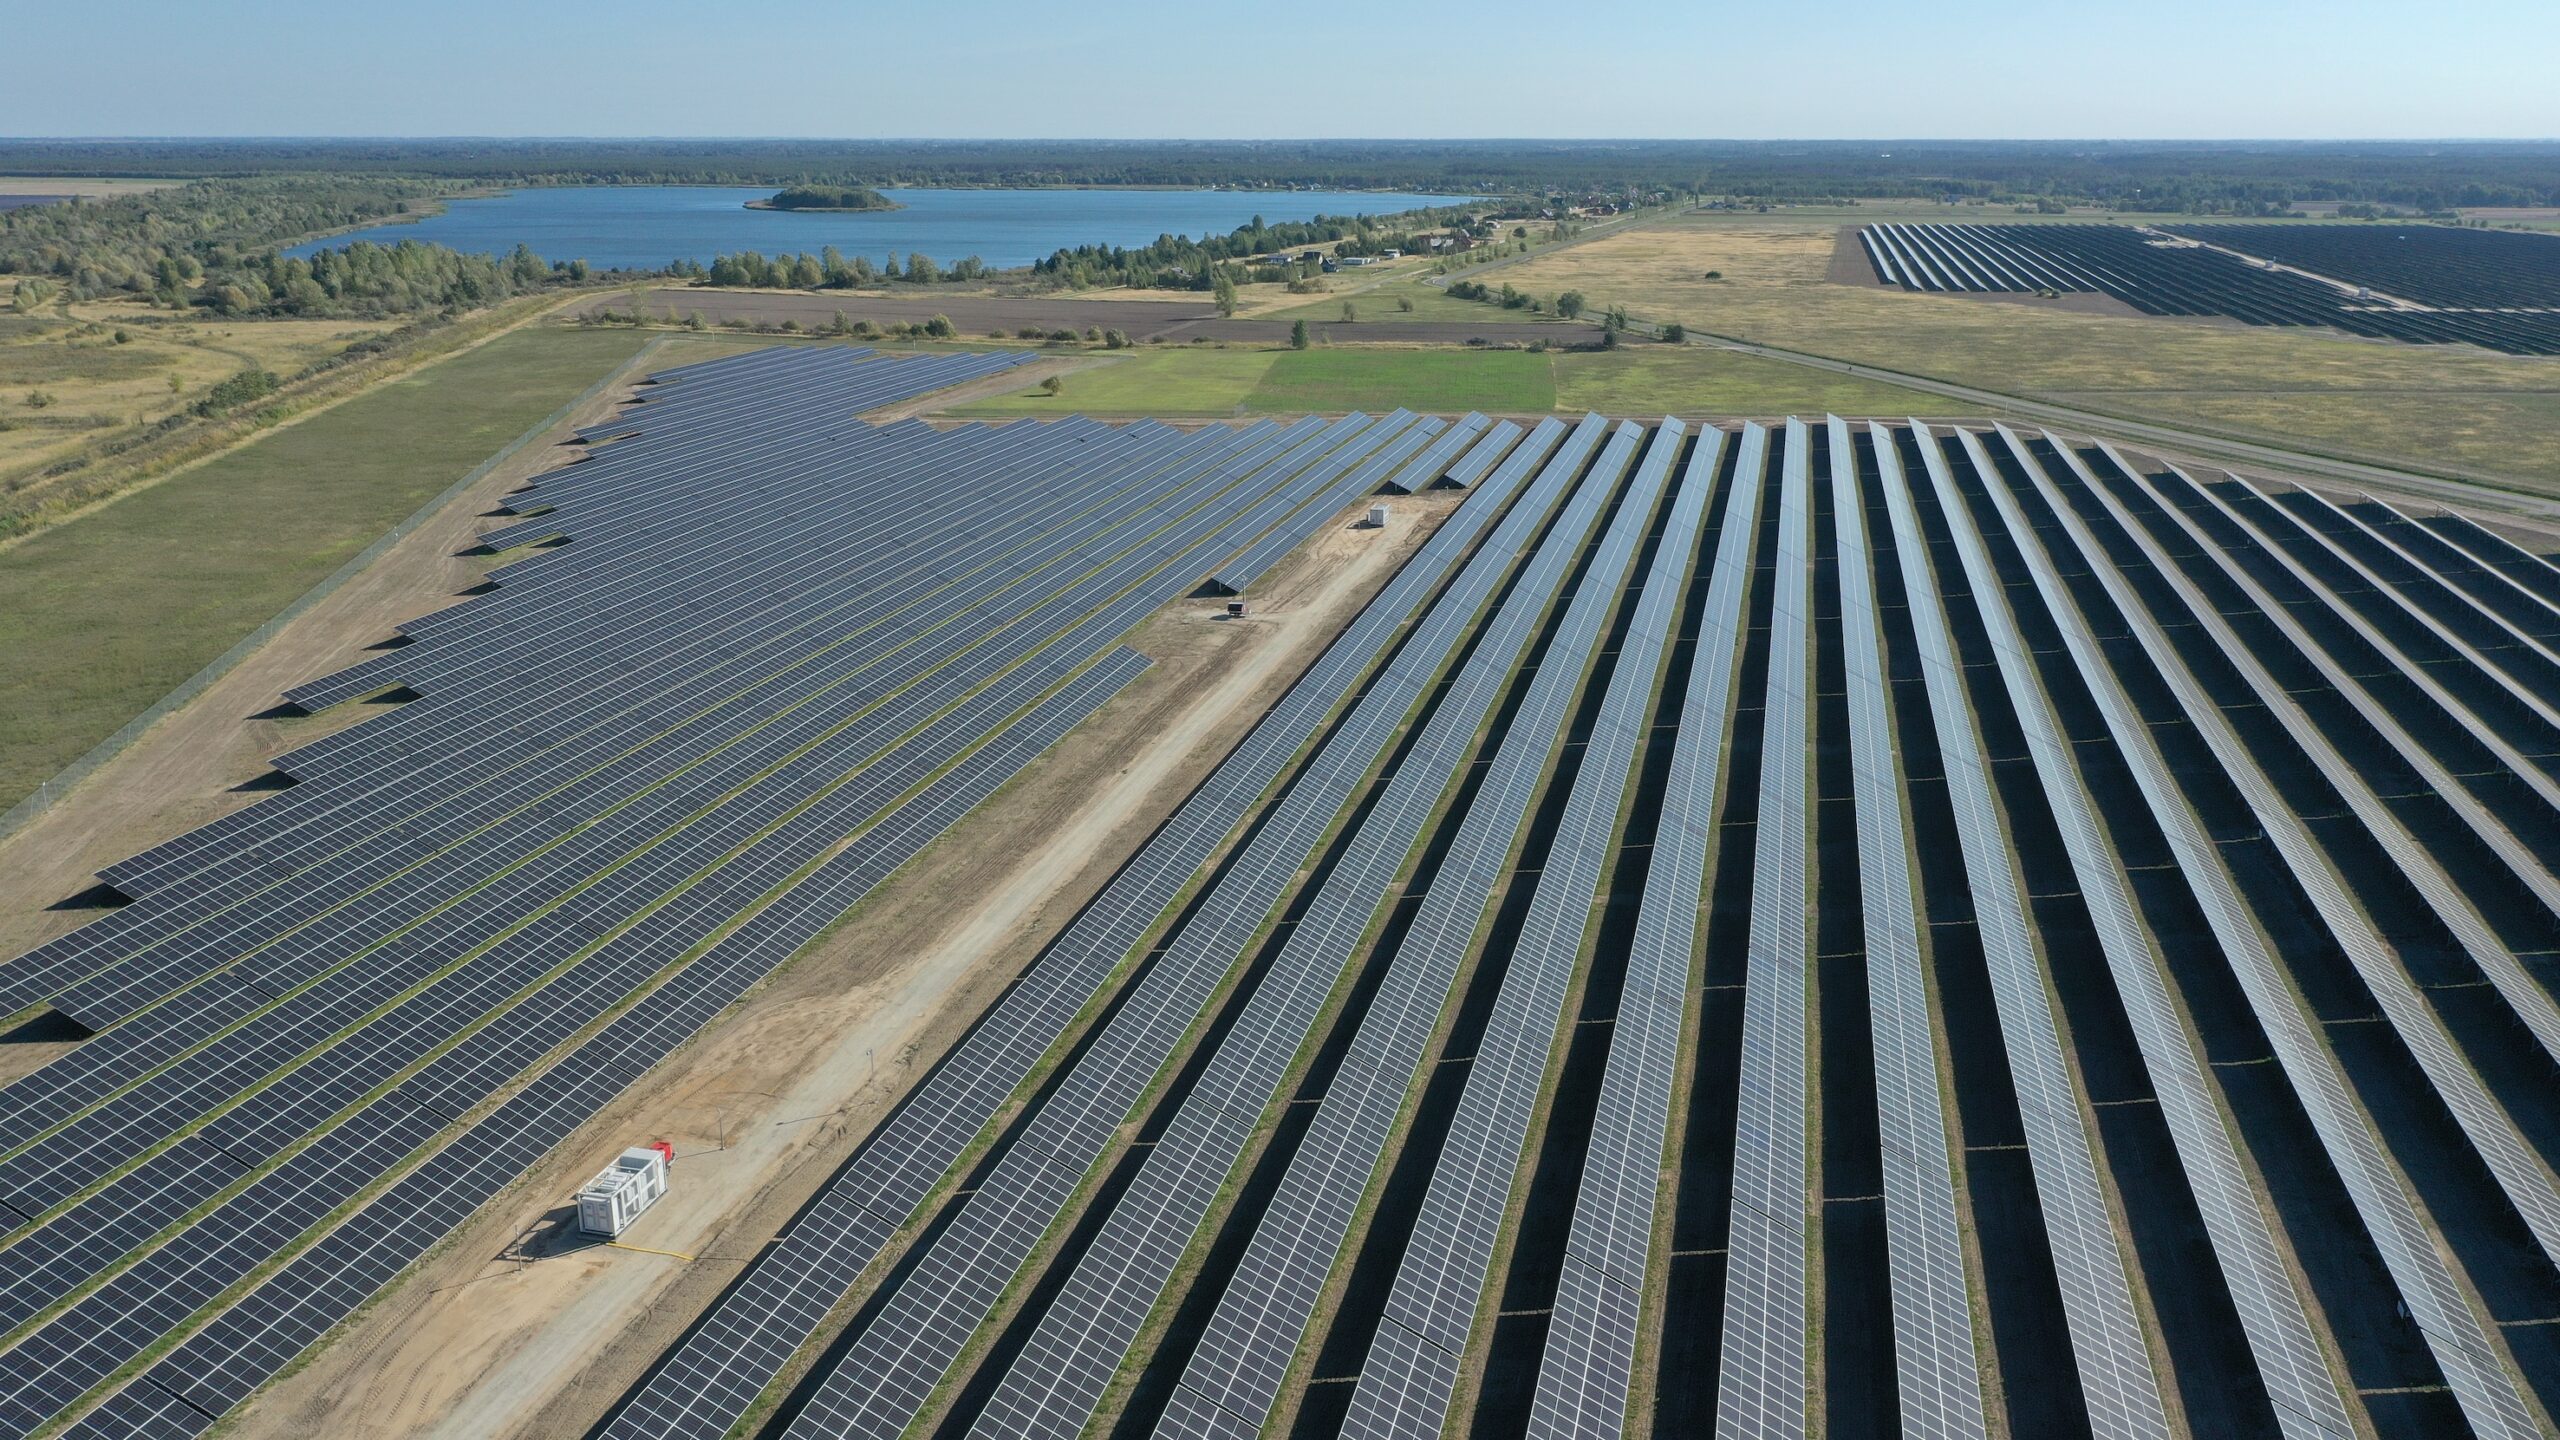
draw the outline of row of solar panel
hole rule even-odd
[[[1273,919],[1274,913],[1388,751],[1458,643],[1472,630],[1489,589],[1514,562],[1518,530],[1534,529],[1544,514],[1527,503],[1552,499],[1586,460],[1602,429],[1595,416],[1569,438],[1520,509],[1511,514],[1365,692],[1166,941],[1135,986],[1035,1112],[946,1230],[828,1372],[793,1425],[801,1434],[901,1431],[930,1395],[1094,1166],[1115,1142],[1121,1125]],[[1223,1108],[1213,1122],[1234,1129],[1251,1121]],[[1593,508],[1577,500],[1560,525]]]
[[[1390,803],[1371,799],[1367,824],[1383,826],[1371,851],[1354,836],[1323,891],[1318,892],[1228,1034],[1227,1046],[1191,1079],[1188,1099],[1075,1264],[1020,1355],[995,1384],[975,1423],[986,1433],[1069,1433],[1081,1427],[1130,1353],[1140,1327],[1227,1177],[1254,1120],[1271,1101],[1279,1072],[1306,1039],[1301,996],[1323,996],[1344,960],[1342,951],[1375,917],[1381,856],[1407,853],[1392,818],[1447,781],[1427,737],[1398,764],[1407,798]],[[1981,1429],[1979,1386],[1972,1373],[1972,1305],[1950,1245],[1952,1182],[1946,1171],[1943,1113],[1917,969],[1916,920],[1908,873],[1884,861],[1904,848],[1898,788],[1888,761],[1880,777],[1869,760],[1860,775],[1860,826],[1870,848],[1861,858],[1875,902],[1868,917],[1876,988],[1877,1030],[1885,1148],[1906,1166],[1935,1157],[1934,1165],[1896,1173],[1887,1183],[1899,1190],[1893,1266],[1903,1353],[1897,1356],[1906,1423],[1920,1433],[1971,1433]],[[1971,845],[1977,904],[1986,915],[2015,914],[2000,941],[2002,978],[1994,984],[2018,1060],[2021,1111],[2041,1111],[2047,1122],[2030,1148],[2059,1153],[2038,1169],[2058,1261],[2065,1271],[2064,1296],[2094,1429],[2109,1434],[2163,1433],[2157,1380],[2124,1283],[2126,1265],[2096,1183],[2097,1164],[2067,1069],[2061,1063],[2057,1019],[2044,996],[2015,876],[1988,863],[2000,836],[1981,755],[1958,755],[1969,781],[1960,785],[1958,837]],[[1366,1179],[1365,1165],[1343,1167],[1344,1151],[1382,1147],[1411,1080],[1411,1065],[1378,1068],[1356,1039],[1331,1085],[1324,1106],[1189,1364],[1160,1425],[1167,1433],[1253,1434],[1277,1394],[1341,1241],[1325,1239],[1331,1226],[1347,1226]],[[2184,1096],[2172,1125],[2199,1160],[2198,1200],[2218,1246],[2232,1254],[2233,1288],[2279,1415],[2301,1434],[2322,1433],[2341,1414],[2337,1390],[2302,1320],[2302,1310],[2266,1244],[2265,1217],[2254,1203],[2234,1209],[2246,1190],[2232,1159],[2231,1138],[2212,1113],[2190,1045],[2166,1003],[2128,1002],[2171,1081],[2161,1087]],[[975,1277],[924,1270],[931,1282],[918,1287],[934,1297],[901,1317],[902,1290],[815,1392],[811,1405],[792,1422],[795,1434],[895,1428],[911,1420],[939,1371],[984,1316],[985,1306],[1026,1252],[1008,1246],[1004,1258]],[[1867,587],[1849,585],[1847,572],[1883,563],[1859,525],[1866,487],[1885,490],[1909,593],[1924,594],[1929,573],[1904,488],[1901,448],[1907,446],[1934,472],[1948,470],[1946,457],[1905,431],[1874,430],[1864,454],[1846,427],[1833,425],[1823,448],[1800,426],[1793,432],[1794,458],[1781,457],[1781,469],[1801,469],[1800,507],[1813,509],[1812,467],[1828,451],[1835,532],[1840,537],[1845,615],[1865,638],[1850,662],[1858,693],[1851,712],[1854,749],[1867,756],[1888,753],[1879,616]],[[1614,1433],[1625,1402],[1625,1383],[1591,1386],[1591,1370],[1558,1360],[1631,1363],[1637,1294],[1603,1305],[1589,1277],[1606,1273],[1568,1258],[1559,1303],[1560,1327],[1572,1312],[1623,1315],[1623,1329],[1558,1329],[1549,1342],[1554,1389],[1584,1389],[1590,1425],[1544,1433]],[[1395,1397],[1352,1424],[1359,1433],[1437,1429],[1429,1398],[1455,1384],[1458,1356],[1403,1326],[1382,1326],[1361,1384]],[[700,1372],[681,1368],[685,1362],[716,1364],[716,1352],[733,1337],[714,1326],[696,1335],[678,1362],[645,1387],[616,1423],[628,1434],[711,1433],[737,1417],[759,1391],[733,1388],[734,1408],[706,1413],[690,1403]],[[1978,744],[1955,689],[1961,673],[1951,660],[1931,672],[1933,713],[1942,703],[1941,743]],[[1469,884],[1458,860],[1470,851],[1461,831],[1420,914],[1428,918],[1437,895],[1482,897],[1486,887]],[[1072,1198],[1076,1174],[1041,1192],[1030,1211],[1005,1218],[1013,1226],[1043,1230]],[[2147,954],[2116,946],[2110,956],[2129,980],[2149,973],[2155,1001],[2167,999]],[[866,1237],[856,1263],[839,1269],[832,1291],[838,1295],[901,1217],[883,1216],[877,1234]],[[1484,1228],[1449,1224],[1417,1224],[1414,1243],[1466,1237]],[[1659,1170],[1638,1150],[1645,1214],[1639,1231],[1649,1232],[1652,1182]],[[959,1228],[941,1242],[954,1250],[973,1250],[993,1232]],[[978,1190],[1013,1194],[1021,1178],[999,1169]],[[884,1367],[913,1366],[918,1345],[927,1353],[918,1372],[878,1386]],[[1403,993],[1393,971],[1371,1010],[1379,1016]],[[1510,811],[1497,803],[1467,812],[1476,822]],[[788,1354],[769,1351],[762,1370],[768,1378]],[[1430,922],[1419,917],[1406,943],[1408,955]],[[970,1292],[958,1305],[944,1303],[956,1281]],[[2122,873],[2101,867],[2092,876],[2110,876],[2121,893]],[[1684,985],[1688,958],[1685,934],[1678,955]],[[1472,1304],[1454,1307],[1462,1322],[1473,1320]],[[1452,1134],[1477,1135],[1479,1126],[1452,1125]],[[1544,1046],[1525,1042],[1519,1047],[1544,1060]],[[2033,1063],[2040,1050],[2052,1056],[2050,1070]],[[1238,1055],[1232,1076],[1221,1073],[1228,1054]],[[1944,619],[1923,630],[1944,640]],[[1495,1166],[1503,1178],[1499,1193],[1507,1199],[1509,1170]],[[1769,1330],[1750,1331],[1750,1342],[1765,1342]],[[1578,1292],[1590,1298],[1576,1308],[1566,1298]],[[2088,851],[2092,863],[2105,867],[2103,852]],[[1657,1062],[1668,1089],[1668,1056]],[[1292,958],[1305,960],[1303,977],[1290,967]],[[1578,888],[1567,882],[1555,894],[1564,898]],[[1420,1011],[1426,1022],[1436,1019],[1436,1007]],[[1810,625],[1809,611],[1799,611],[1797,624]],[[1904,887],[1896,904],[1891,884]]]
[[[989,1400],[977,1426],[979,1434],[1072,1436],[1083,1428],[1241,1156],[1254,1121],[1276,1101],[1324,1006],[1380,919],[1391,890],[1476,748],[1477,736],[1541,625],[1586,537],[1576,513],[1596,519],[1641,445],[1642,431],[1623,424],[1583,484],[1574,510],[1548,534],[1356,828],[1332,856],[1323,885],[1302,912],[1141,1169]],[[1545,733],[1528,772],[1541,770],[1561,724],[1561,697],[1576,688],[1667,469],[1667,460],[1642,467],[1591,561],[1590,579],[1537,662],[1539,678],[1509,734]],[[1479,790],[1469,812],[1486,805],[1516,832],[1526,811],[1508,812],[1499,783]],[[1291,1207],[1274,1217],[1281,1227],[1312,1217]],[[1363,1183],[1353,1182],[1350,1205],[1328,1196],[1336,1212],[1355,1206]],[[1658,448],[1679,449],[1676,427]]]
[[[2339,1385],[2247,1172],[2108,836],[2125,823],[2156,823],[2181,855],[2207,919],[2329,1161],[2473,1430],[2531,1434],[2532,1404],[2255,918],[2266,903],[2228,870],[2191,787],[2124,688],[2151,673],[2175,697],[2527,1232],[2540,1233],[2550,1191],[2546,1165],[2473,1066],[2477,1060],[2408,977],[2404,959],[2343,891],[2322,900],[2337,840],[2307,829],[2266,768],[2268,735],[2226,715],[2197,668],[2215,659],[2380,842],[2379,852],[2537,1041],[2549,995],[2489,928],[2481,885],[2551,886],[2516,827],[2549,807],[2552,606],[2560,575],[2477,527],[2145,475],[2103,448],[2088,454],[2007,434],[1792,425],[1777,456],[1746,430],[1709,588],[1692,696],[1724,727],[1762,467],[1780,472],[1743,1102],[1752,1106],[1752,1055],[1761,1055],[1757,1132],[1740,1128],[1720,1428],[1749,1434],[1812,1403],[1805,1346],[1805,927],[1817,514],[1829,516],[1841,610],[1904,1427],[1916,1433],[1979,1433],[1981,1399],[1972,1373],[1974,1323],[1961,1266],[1950,1266],[1951,1176],[1891,757],[1882,606],[1867,578],[1891,571],[1906,601],[1973,910],[2058,1281],[2057,1298],[2092,1431],[2167,1434],[2160,1378],[2127,1279],[2140,1268],[2112,1211],[2046,982],[1973,710],[2006,707],[2026,741],[2275,1420],[2290,1435],[2352,1434]],[[1544,548],[1487,621],[1504,569],[1571,482],[1563,456],[1453,587],[1452,602],[1484,567],[1472,605],[1434,610],[1344,727],[1374,702],[1399,724],[1435,685],[1417,652],[1436,624],[1444,659],[1477,623],[1493,627],[1437,696],[1420,738],[1383,780],[1365,780],[1380,751],[1311,797],[1258,865],[1251,846],[1169,941],[1194,973],[1144,985],[1018,1135],[994,1171],[790,1422],[796,1435],[910,1423],[1056,1219],[1325,830],[1356,803],[1368,815],[974,1422],[986,1433],[1074,1433],[1134,1355],[1140,1332],[1447,788],[1477,664],[1508,669],[1498,637],[1557,598],[1561,573],[1541,571]],[[989,1037],[983,1066],[947,1065],[616,1418],[615,1434],[722,1434],[755,1400],[1109,979],[1199,862],[1144,872],[1162,897],[1112,914],[1116,930],[1066,964],[1065,937],[971,1043]],[[1438,1165],[1465,1202],[1440,1207],[1408,1237],[1396,1298],[1429,1292],[1400,1324],[1391,1299],[1353,1401],[1357,1433],[1437,1433],[1459,1372],[1608,847],[1607,828],[1567,823],[1534,894],[1493,1027],[1478,1048],[1484,1112],[1452,1128]],[[1692,955],[1695,911],[1667,907],[1627,957],[1628,977],[1530,1423],[1542,1434],[1614,1434],[1623,1423]],[[1159,1426],[1168,1433],[1249,1434],[1268,1418],[1422,1059],[1354,1040]],[[1460,828],[1368,1014],[1427,1039],[1457,965],[1441,981],[1418,961],[1446,945],[1462,960],[1490,884],[1471,884],[1463,857],[1500,862],[1529,802],[1500,778],[1514,741],[1533,782],[1554,697],[1578,693],[1578,617],[1606,612],[1571,608],[1509,723],[1493,771],[1461,813]],[[2144,801],[2141,822],[2101,811],[2046,692],[2084,685]],[[2453,828],[2415,832],[2339,747],[2367,743],[2442,781]],[[1167,828],[1205,855],[1261,798],[1296,746],[1207,789],[1227,824]],[[193,1422],[165,1376],[118,1398],[121,1418],[98,1434]],[[1595,731],[1565,815],[1617,815],[1583,787],[1628,777],[1605,757],[1615,731]],[[1567,506],[1588,526],[1640,443],[1630,431]],[[1701,886],[1708,814],[1692,810],[1695,860],[1658,840],[1651,869]],[[1703,525],[1707,471],[1683,478],[1657,567],[1672,563],[1668,532]],[[1712,731],[1665,803],[1703,794],[1711,810],[1717,756]],[[2038,656],[2008,611],[2036,599],[2068,653]],[[1969,676],[1950,617],[1980,624],[1996,665]],[[2273,664],[2302,666],[2344,705],[2306,707]],[[1634,677],[1640,621],[1614,663],[1604,717]],[[2435,852],[2459,842],[2495,863],[2457,873]],[[1798,1132],[1794,1216],[1783,1210],[1788,1125]],[[1654,507],[1625,499],[1602,552]],[[2481,753],[2515,772],[2512,792],[2481,781]],[[1764,940],[1794,932],[1793,954],[1764,958]],[[1081,1087],[1077,1076],[1107,1047],[1119,1048]],[[902,1149],[882,1144],[900,1124],[918,1131]]]
[[[1338,706],[1558,443],[1564,427],[1548,420],[1522,441],[1278,705],[1041,957],[1025,979],[883,1127],[776,1248],[751,1271],[612,1423],[618,1437],[726,1433],[868,1266],[890,1234],[924,1198],[1225,840],[1245,819]],[[1506,518],[1489,545],[1514,544],[1541,504],[1534,496]],[[1499,426],[1480,449],[1509,447],[1517,431]]]
[[[38,1262],[12,1276],[13,1321],[40,1313],[166,1226],[323,1127],[336,1125],[94,1295],[35,1330],[0,1362],[19,1378],[9,1392],[22,1418],[85,1387],[158,1332],[363,1188],[429,1133],[528,1065],[790,876],[789,846],[858,828],[1154,606],[1188,588],[1202,571],[1170,563],[1188,551],[1212,558],[1287,532],[1304,536],[1327,517],[1305,509],[1366,446],[1335,466],[1293,475],[1269,469],[1274,426],[1196,438],[1206,460],[1168,469],[1163,427],[1136,427],[1097,469],[1109,483],[1062,491],[1047,547],[1012,556],[995,604],[945,630],[906,690],[885,689],[855,727],[839,727],[727,801],[727,811],[662,832],[647,860],[541,914],[511,968],[492,968],[474,954],[398,1007],[342,1034],[332,1028],[401,993],[381,969],[342,967],[260,1015],[274,1041],[244,1040],[270,992],[218,970],[211,987],[234,998],[210,1031],[121,1026],[75,1054],[123,1059],[79,1068],[74,1084],[48,1089],[48,1072],[21,1093],[53,1096],[55,1109],[8,1158],[33,1218],[104,1178],[107,1184],[12,1248],[13,1258]],[[264,1084],[205,1131],[159,1139],[264,1073]],[[361,1110],[343,1107],[432,1053],[428,1068]],[[695,864],[761,832],[739,860],[690,880]],[[496,1004],[503,1017],[450,1049],[437,1048]],[[965,696],[964,704],[891,750],[880,747]],[[578,953],[670,894],[678,896],[581,958]],[[1040,656],[970,695],[1023,655]],[[1148,485],[1113,472],[1109,460],[1125,461]],[[1347,437],[1371,428],[1358,418],[1338,428]],[[1114,502],[1077,513],[1098,492]]]

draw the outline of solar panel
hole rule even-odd
[[[1808,1109],[1809,863],[1810,767],[1814,741],[1811,689],[1810,436],[1802,421],[1789,421],[1782,458],[1775,574],[1743,1029],[1731,1221],[1718,1385],[1717,1434],[1729,1437],[1802,1433],[1808,1421]]]
[[[2352,1432],[2329,1365],[2143,929],[2125,873],[2103,840],[2094,808],[1978,537],[1950,510],[1947,523],[2014,714],[2257,1365],[2287,1436],[2338,1437]],[[1936,576],[1897,448],[1878,426],[1876,450],[1977,926],[2041,1186],[2057,1195],[2056,1208],[2089,1191],[2088,1185],[2041,1181],[2042,1170],[2082,1161],[2087,1145],[2059,1058],[2032,929]],[[2091,1339],[2074,1347],[2117,1355],[2124,1310],[2091,1298],[2105,1293],[2083,1279],[2064,1289],[2066,1317]],[[1942,497],[1953,494],[1944,456],[1915,421],[1914,434],[1934,485]],[[2093,1256],[2055,1244],[2057,1257],[2106,1275]],[[2092,1233],[2086,1225],[2066,1228],[2066,1236]],[[2015,1073],[2034,1066],[2042,1079]]]
[[[1630,953],[1528,1428],[1533,1440],[1622,1435],[1634,1385],[1633,1362],[1670,1121],[1675,1077],[1701,920],[1707,865],[1745,626],[1744,603],[1758,531],[1768,432],[1745,424],[1722,521]],[[1712,476],[1723,432],[1705,433],[1684,485],[1704,488]]]
[[[2241,737],[2178,656],[2155,620],[2110,566],[2099,576],[2147,654],[2189,708],[2211,708],[2197,728],[2238,787],[2313,906],[2547,1257],[2560,1263],[2560,1192],[2365,912],[2349,895],[2302,818],[2284,803]],[[2066,448],[2060,452],[2083,494],[2102,507],[2184,604],[2184,622],[2199,625],[2316,770],[2428,901],[2435,914],[2550,1053],[2560,1057],[2560,1010],[2489,931],[2437,864],[2321,734],[2317,726],[2079,456]],[[2404,739],[2401,760],[2448,791],[2444,802],[2462,814],[2458,782]],[[2058,514],[2070,507],[2064,492],[2040,464],[2026,472]],[[2096,537],[2076,511],[2063,520],[2084,555],[2098,555]],[[2389,740],[2398,728],[2368,702],[2358,709]],[[2002,431],[2004,442],[2024,467],[2033,455],[2014,434]],[[2303,647],[2313,648],[2288,617],[2270,617]],[[2322,668],[2334,683],[2356,688],[2333,663]]]
[[[2169,841],[2222,951],[2374,1243],[2476,1433],[2501,1437],[2533,1434],[2527,1408],[2434,1243],[2412,1197],[2402,1188],[2335,1060],[2316,1035],[2210,837],[2185,800],[2134,707],[2117,682],[2042,547],[2025,542],[2035,531],[2003,484],[1983,488],[2025,558],[2031,578],[2163,833]],[[1958,434],[1977,473],[1997,473],[1977,436]],[[1962,495],[1941,493],[1951,523],[1965,514]]]
[[[1987,1430],[1974,1350],[1975,1312],[1966,1267],[1926,976],[1907,812],[1886,688],[1887,668],[1854,439],[1846,423],[1833,416],[1828,422],[1828,453],[1848,715],[1860,898],[1874,1060],[1901,1434],[1910,1437],[1981,1437]]]
[[[1525,502],[1496,531],[1212,887],[966,1205],[953,1235],[938,1242],[823,1378],[792,1428],[806,1435],[874,1425],[903,1426],[956,1358],[965,1339],[1052,1223],[1071,1188],[1115,1141],[1118,1128],[1295,880],[1299,870],[1367,777],[1517,552],[1518,542],[1544,518],[1558,488],[1579,470],[1602,429],[1595,417],[1577,429]],[[1594,519],[1598,504],[1581,491],[1565,507],[1558,530],[1577,534]]]

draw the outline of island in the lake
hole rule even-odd
[[[800,211],[891,211],[904,207],[872,188],[856,186],[802,185],[785,189],[766,199],[746,202],[746,208],[753,209]]]

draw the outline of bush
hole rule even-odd
[[[1399,296],[1397,300],[1397,308],[1400,313],[1411,313],[1416,309],[1412,298],[1408,296]]]
[[[1059,396],[1063,390],[1063,377],[1054,374],[1043,378],[1038,388],[1043,395],[1051,397]]]
[[[956,335],[956,328],[947,315],[935,314],[924,328],[926,334],[938,339],[950,339]]]
[[[216,384],[191,410],[200,417],[216,416],[263,398],[280,388],[282,381],[272,372],[260,368],[237,373]]]
[[[1661,326],[1660,337],[1665,343],[1678,344],[1685,343],[1686,333],[1683,324],[1672,322]]]
[[[1116,349],[1130,348],[1131,342],[1130,337],[1122,330],[1115,328],[1103,331],[1103,341],[1107,349]]]
[[[1311,337],[1306,321],[1301,318],[1293,323],[1290,339],[1291,347],[1296,350],[1308,350],[1311,345]]]

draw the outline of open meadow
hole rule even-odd
[[[0,707],[0,808],[6,808],[184,681],[512,439],[625,361],[648,337],[633,332],[529,328],[393,381],[0,550],[0,694],[29,701]]]
[[[51,302],[20,312],[9,305],[21,280],[0,288],[0,492],[14,493],[30,484],[34,473],[102,438],[149,425],[199,402],[213,385],[243,371],[265,370],[282,377],[392,327],[391,322],[333,319],[228,321],[151,309],[136,301]]]

